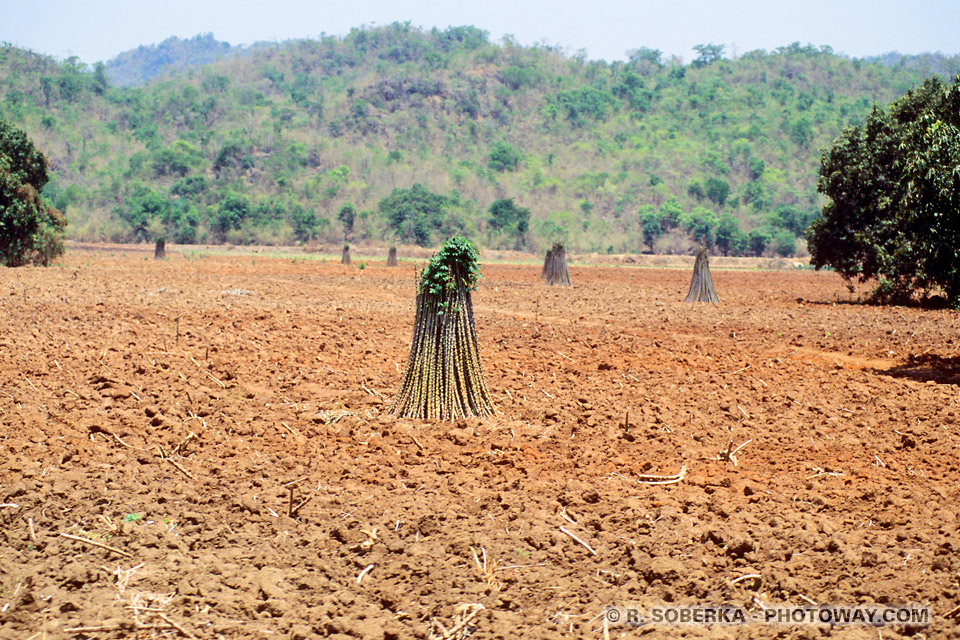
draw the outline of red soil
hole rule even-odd
[[[958,318],[954,312],[856,305],[838,276],[807,271],[712,272],[721,302],[718,306],[683,305],[690,270],[571,266],[572,288],[548,288],[538,280],[540,266],[487,265],[474,302],[486,378],[500,413],[495,419],[438,424],[395,419],[385,414],[401,376],[412,333],[414,286],[410,262],[394,269],[253,256],[191,257],[168,251],[169,260],[156,262],[145,253],[69,253],[61,267],[0,272],[0,638],[132,637],[421,638],[446,637],[505,638],[601,637],[605,607],[630,603],[730,604],[742,607],[929,603],[934,625],[927,628],[884,627],[881,636],[960,637],[955,608],[960,604]],[[610,637],[877,637],[875,628],[749,625],[742,627],[612,627]],[[639,474],[676,475],[684,466],[685,478],[671,485],[640,484]]]

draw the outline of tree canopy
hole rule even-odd
[[[832,267],[847,278],[877,279],[874,297],[879,302],[904,302],[917,293],[929,294],[940,290],[954,307],[960,306],[960,75],[949,85],[935,78],[926,81],[918,90],[908,92],[885,111],[875,107],[862,126],[848,127],[822,157],[818,190],[831,200],[823,207],[823,216],[815,221],[806,234],[815,268]]]
[[[421,246],[428,246],[434,231],[439,229],[443,223],[443,215],[449,200],[444,196],[432,193],[420,183],[415,183],[410,189],[394,188],[392,192],[379,203],[379,209],[389,222],[399,239],[405,242],[414,242]]]
[[[7,266],[20,266],[30,261],[46,265],[50,260],[63,252],[62,230],[66,223],[62,215],[45,201],[40,192],[48,181],[46,160],[23,131],[0,119],[0,264]]]
[[[519,207],[515,204],[512,198],[504,198],[493,201],[488,210],[489,214],[488,223],[491,229],[516,237],[515,248],[520,249],[523,245],[528,228],[531,213],[529,208]]]

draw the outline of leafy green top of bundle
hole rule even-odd
[[[467,292],[475,290],[480,277],[479,262],[479,251],[471,241],[460,236],[454,236],[445,242],[440,250],[436,253],[427,266],[419,275],[418,293],[428,293],[443,299],[445,292],[455,291],[462,285]],[[445,300],[440,306],[446,308],[447,304]]]
[[[478,258],[479,251],[471,241],[460,236],[454,236],[445,242],[441,249],[433,257],[426,268],[421,272],[419,282],[419,292],[442,296],[445,290],[456,290],[461,284],[468,291],[475,290],[480,275]]]

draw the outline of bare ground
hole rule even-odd
[[[689,270],[572,266],[573,288],[545,288],[535,266],[487,265],[475,302],[484,369],[500,415],[493,419],[434,425],[386,416],[407,356],[413,320],[414,269],[368,262],[365,269],[314,260],[175,253],[159,263],[142,252],[72,252],[58,268],[0,270],[0,638],[136,637],[275,638],[603,638],[603,611],[611,605],[726,604],[747,607],[920,603],[934,614],[931,627],[883,627],[881,637],[960,637],[960,536],[958,532],[960,321],[954,312],[858,306],[838,276],[807,271],[714,271],[720,306],[684,305]],[[744,626],[610,627],[610,637],[877,638],[877,628],[752,624]],[[683,469],[681,482],[663,485],[640,482],[646,473],[672,477]]]

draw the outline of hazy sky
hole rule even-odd
[[[408,21],[423,28],[471,25],[485,29],[495,43],[508,34],[521,44],[548,43],[574,52],[584,49],[589,59],[625,59],[628,50],[644,47],[662,50],[665,59],[675,54],[690,62],[695,44],[725,44],[727,57],[758,49],[770,50],[793,43],[831,46],[836,52],[857,58],[895,51],[912,54],[925,52],[960,53],[960,0],[655,0],[464,0],[360,0],[356,1],[262,0],[0,0],[0,40],[62,59],[74,54],[87,63],[104,60],[137,46],[155,44],[173,35],[185,38],[206,32],[235,45],[259,41],[346,34],[353,27]]]

